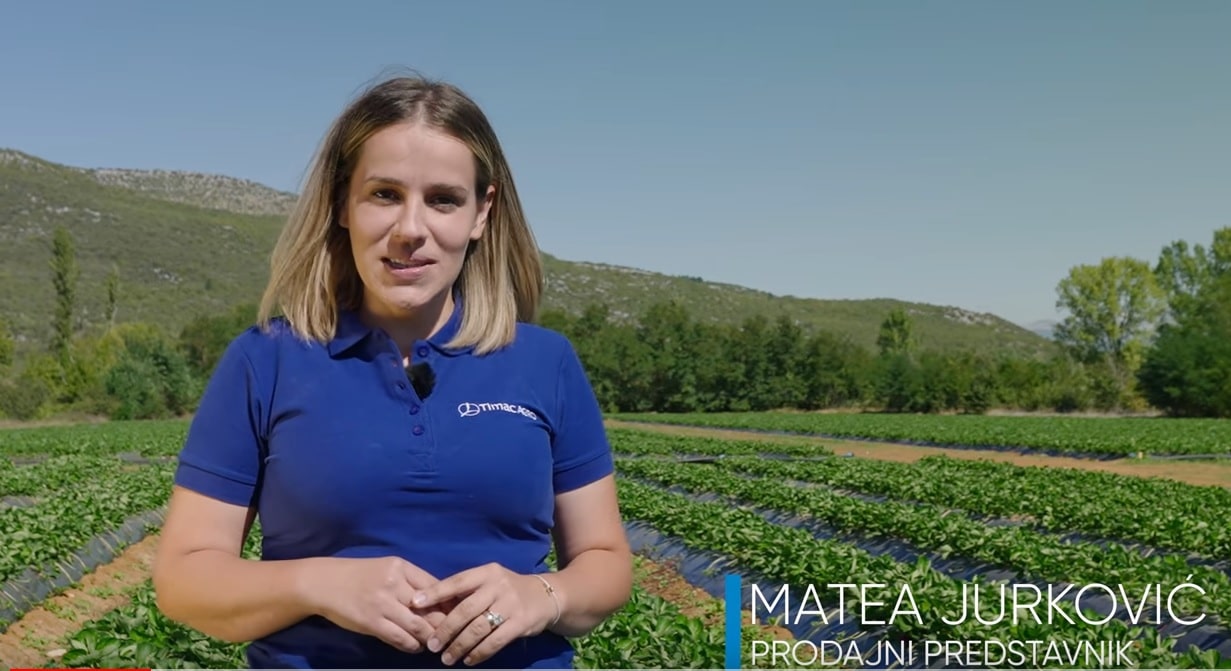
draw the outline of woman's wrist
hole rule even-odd
[[[533,574],[533,576],[541,585],[547,597],[551,602],[551,606],[553,615],[546,625],[544,629],[550,631],[554,627],[559,624],[564,611],[560,593],[556,586],[556,582],[550,580],[543,574]]]

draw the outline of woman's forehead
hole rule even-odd
[[[382,180],[395,184],[436,183],[468,186],[473,182],[475,171],[473,154],[463,142],[441,131],[418,124],[399,124],[378,131],[365,142],[356,167],[356,178],[361,181]]]

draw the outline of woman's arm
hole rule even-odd
[[[215,500],[181,487],[175,487],[171,496],[154,566],[153,578],[158,606],[168,617],[213,637],[232,642],[247,642],[287,627],[315,613],[316,609],[311,602],[311,560],[261,562],[244,559],[240,555],[243,541],[251,527],[254,513],[243,507]]]
[[[377,637],[406,652],[420,652],[445,613],[438,609],[413,610],[408,605],[416,591],[437,582],[434,577],[399,557],[365,558],[315,558],[279,561],[254,561],[241,557],[242,543],[252,523],[252,515],[247,508],[218,501],[181,487],[174,488],[156,560],[154,578],[158,607],[170,618],[213,637],[232,642],[247,642],[274,633],[315,614],[352,631]]]
[[[589,633],[605,619],[627,603],[632,590],[632,565],[631,552],[619,511],[615,479],[610,475],[591,484],[557,496],[555,536],[559,571],[542,576],[551,584],[560,607],[561,619],[549,628],[562,636],[577,637]]]

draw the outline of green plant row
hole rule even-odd
[[[830,413],[729,412],[725,413],[613,413],[610,418],[628,421],[779,432],[875,440],[991,448],[1010,448],[1108,455],[1132,456],[1140,453],[1162,455],[1231,454],[1231,423],[1217,419],[1035,417],[1007,417],[1003,416]]]
[[[149,457],[176,455],[183,444],[189,424],[183,420],[164,420],[166,421],[113,422],[102,424],[86,424],[6,429],[0,430],[0,457],[72,455],[76,454],[105,455],[133,452]]]
[[[92,621],[70,636],[66,646],[67,652],[56,664],[63,668],[246,668],[245,645],[214,639],[166,618],[156,607],[153,587],[148,582],[136,591],[131,602],[98,620]],[[724,663],[724,633],[721,627],[708,626],[699,619],[682,615],[675,605],[638,587],[627,605],[590,634],[575,641],[577,668],[605,669],[628,668],[722,668]]]
[[[59,490],[56,494],[31,507],[11,508],[0,511],[0,566],[0,584],[9,581],[30,568],[54,571],[57,564],[67,560],[94,537],[118,527],[129,517],[159,508],[167,502],[172,482],[173,467],[165,464],[150,464],[92,479]]]
[[[0,497],[13,496],[34,496],[58,491],[62,488],[76,485],[89,479],[110,477],[124,466],[124,462],[114,455],[91,455],[75,454],[51,457],[36,464],[17,466],[7,459],[0,458]]]
[[[872,600],[861,602],[858,591],[846,593],[847,618],[886,622],[894,634],[914,640],[1005,641],[1097,642],[1130,643],[1133,664],[1151,668],[1208,668],[1220,663],[1216,651],[1174,651],[1175,641],[1146,626],[1131,626],[1116,620],[1097,626],[1085,624],[1069,606],[1059,606],[1074,622],[1055,616],[1054,621],[1006,618],[997,624],[984,624],[971,616],[953,625],[943,621],[959,615],[964,591],[973,585],[941,575],[925,560],[909,565],[885,556],[874,556],[844,542],[819,540],[805,530],[772,524],[753,512],[721,503],[702,503],[634,481],[621,480],[620,503],[628,518],[645,521],[662,533],[675,536],[694,549],[718,553],[734,559],[741,569],[796,588],[799,596],[808,585],[815,585],[819,594],[827,595],[829,608],[839,602],[832,584],[883,585],[871,594]],[[909,588],[920,617],[894,612],[902,592]],[[982,603],[984,616],[990,620],[996,616],[988,599]],[[984,590],[996,585],[983,582]],[[1065,662],[1064,669],[1079,665]]]
[[[948,514],[947,509],[926,505],[917,506],[893,501],[878,503],[855,499],[827,489],[797,487],[783,481],[784,476],[769,468],[765,477],[750,478],[739,475],[751,459],[738,459],[718,465],[688,464],[651,460],[620,460],[619,473],[671,487],[675,485],[693,493],[711,493],[778,511],[806,516],[848,533],[900,539],[943,557],[959,556],[1014,570],[1027,579],[1086,584],[1123,585],[1129,594],[1141,595],[1157,585],[1174,586],[1190,582],[1199,585],[1206,593],[1184,590],[1172,604],[1172,611],[1190,617],[1204,613],[1217,615],[1223,622],[1231,622],[1231,578],[1217,569],[1190,566],[1181,556],[1145,556],[1117,544],[1105,547],[1092,543],[1070,543],[1025,527],[991,527],[965,516]]]
[[[824,484],[846,490],[959,509],[979,515],[1022,518],[1038,527],[1057,532],[1079,532],[1222,559],[1231,555],[1231,489],[1197,486],[1164,479],[1151,479],[1076,469],[1024,467],[1002,462],[966,460],[931,455],[913,463],[838,458],[790,462],[765,459],[744,459],[732,467],[744,473]],[[672,436],[650,431],[609,431],[616,452],[633,455],[753,455],[781,451],[783,444],[766,441],[741,441]]]
[[[84,626],[68,638],[65,654],[56,664],[64,668],[106,668],[129,667],[160,668],[245,668],[245,645],[217,640],[171,620],[158,611],[152,584],[148,581],[137,589],[130,603]],[[575,640],[577,668],[722,668],[724,661],[724,629],[720,626],[710,626],[698,618],[683,615],[675,604],[635,586],[632,598],[625,606],[588,635]],[[259,558],[259,523],[248,538],[243,555],[251,559]],[[745,664],[750,659],[751,641],[765,636],[760,630],[746,626],[743,638]]]
[[[244,668],[246,645],[217,640],[171,620],[159,612],[150,580],[138,587],[129,603],[86,625],[68,637],[65,655],[55,663],[62,668],[136,667],[153,668]],[[577,668],[721,668],[724,663],[724,629],[720,626],[710,626],[698,618],[683,615],[676,605],[636,586],[628,604],[588,635],[575,640]],[[260,525],[258,520],[246,541],[243,553],[246,558],[257,559],[260,555]],[[765,639],[764,631],[748,625],[743,632],[745,665],[749,664],[752,640]]]

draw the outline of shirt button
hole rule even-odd
[[[412,405],[410,408],[410,413],[412,414],[416,414],[420,411],[420,406],[416,405]]]
[[[424,358],[428,356],[429,352],[428,348],[425,346],[420,346],[417,351],[420,358]]]
[[[412,430],[414,435],[422,435],[424,431],[423,425],[415,425]]]

